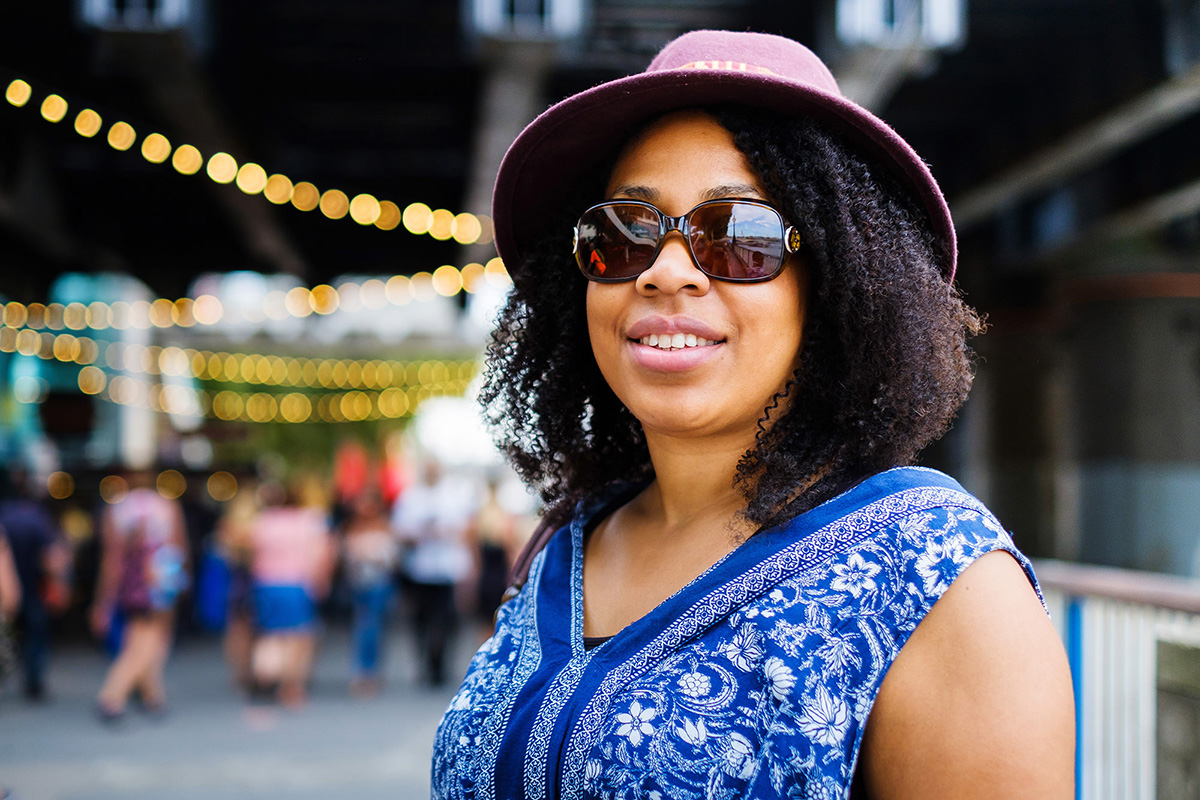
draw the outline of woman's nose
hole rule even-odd
[[[667,234],[655,260],[648,270],[639,275],[636,284],[638,290],[644,293],[660,292],[673,294],[682,291],[689,291],[702,294],[709,289],[709,277],[696,266],[683,235],[675,230]]]

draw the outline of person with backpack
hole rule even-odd
[[[164,497],[152,488],[151,473],[141,471],[132,473],[127,480],[131,488],[126,495],[109,506],[101,520],[100,562],[95,597],[90,616],[92,630],[99,638],[106,638],[119,614],[123,626],[118,651],[96,697],[96,713],[103,722],[112,723],[123,718],[129,698],[136,693],[144,712],[160,717],[167,711],[163,674],[172,639],[177,598],[190,584],[184,517],[177,501]]]

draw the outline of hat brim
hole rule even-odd
[[[534,120],[513,143],[502,162],[493,193],[493,218],[497,251],[510,269],[520,269],[543,225],[567,197],[571,186],[645,123],[673,110],[724,103],[734,103],[771,110],[788,116],[814,118],[841,135],[891,172],[913,195],[929,217],[934,233],[944,249],[943,271],[949,281],[953,279],[957,253],[955,232],[947,205],[927,165],[891,127],[865,109],[837,95],[770,74],[725,70],[676,69],[637,74],[599,85],[557,103]]]

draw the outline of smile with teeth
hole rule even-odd
[[[709,346],[717,344],[718,342],[691,334],[676,333],[674,334],[651,334],[638,340],[641,344],[665,350],[675,350],[687,348]]]

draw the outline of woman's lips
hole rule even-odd
[[[684,346],[678,348],[672,347],[665,348],[655,345],[645,344],[641,341],[629,340],[629,345],[634,362],[640,367],[650,370],[664,372],[682,372],[698,367],[715,357],[724,345],[720,342],[708,342],[704,345],[696,344],[688,346],[685,341]],[[676,334],[672,336],[689,336],[698,342],[698,338],[693,335]]]
[[[697,318],[680,315],[673,316],[649,315],[638,320],[630,325],[624,334],[630,339],[640,341],[651,335],[674,337],[679,334],[694,336],[698,339],[702,338],[712,342],[722,342],[725,338],[721,333]]]
[[[680,372],[692,369],[712,359],[719,353],[726,341],[722,334],[695,317],[651,315],[638,320],[629,326],[626,332],[627,341],[635,363],[648,370],[664,372]]]

